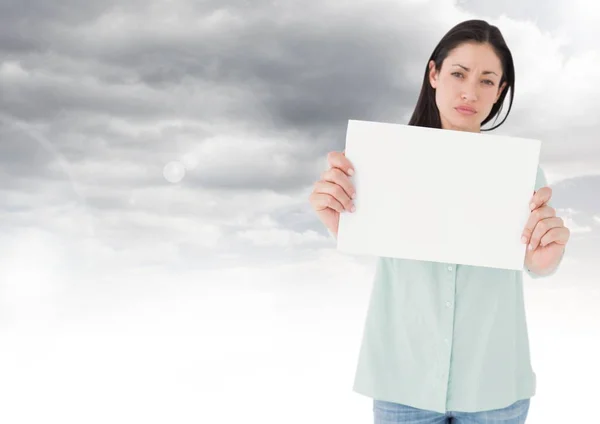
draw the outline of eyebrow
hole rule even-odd
[[[470,69],[460,64],[454,64],[451,66],[458,66],[464,69],[468,72],[470,71]],[[491,71],[483,71],[482,75],[491,74],[496,74],[494,75],[498,76],[495,72]]]

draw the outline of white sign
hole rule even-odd
[[[523,269],[526,247],[520,240],[530,214],[529,204],[534,192],[541,145],[541,141],[532,139],[420,127],[397,124],[350,120],[347,129],[345,155],[354,166],[355,173],[350,179],[356,189],[355,213],[343,212],[340,217],[337,239],[337,249],[350,254],[360,254],[519,270]]]

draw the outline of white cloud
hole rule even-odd
[[[254,245],[259,246],[267,246],[291,248],[305,244],[325,241],[329,239],[313,230],[308,230],[301,232],[297,232],[281,228],[272,228],[270,229],[255,229],[239,231],[238,235],[241,239],[248,240]]]
[[[564,225],[568,228],[572,234],[581,233],[588,233],[592,231],[592,227],[588,226],[579,226],[574,222],[572,218],[568,217],[563,217],[564,223]]]

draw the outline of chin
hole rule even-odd
[[[449,130],[462,131],[467,131],[469,132],[480,131],[480,128],[475,120],[447,120],[450,126]]]
[[[480,126],[479,115],[478,113],[470,116],[461,114],[453,109],[451,114],[452,118],[448,119],[446,116],[444,121],[448,122],[452,129],[463,131],[479,131]]]

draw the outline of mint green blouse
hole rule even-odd
[[[518,400],[532,397],[536,392],[536,375],[531,366],[529,344],[523,293],[523,270],[532,278],[541,278],[526,268],[520,271],[456,264],[383,257],[378,256],[352,391],[369,397],[442,413],[449,411],[475,412],[506,407]],[[539,166],[534,190],[547,185],[544,171]]]

